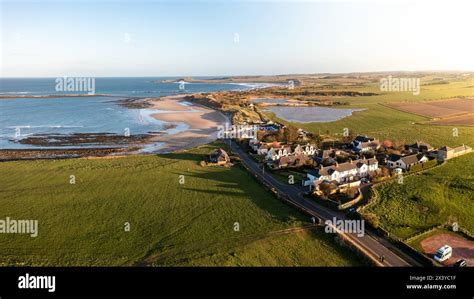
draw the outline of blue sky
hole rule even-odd
[[[1,77],[81,76],[130,76],[241,75],[400,70],[474,70],[472,24],[473,1],[272,1],[106,1],[15,1],[1,0]]]

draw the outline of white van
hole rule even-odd
[[[448,259],[452,256],[452,249],[450,246],[446,245],[442,246],[444,247],[439,248],[436,252],[434,256],[434,259],[439,262],[442,262]]]

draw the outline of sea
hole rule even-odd
[[[56,78],[0,78],[0,96],[14,96],[10,98],[0,98],[0,149],[32,149],[43,148],[39,145],[23,144],[19,142],[22,138],[41,135],[68,135],[76,133],[96,133],[123,134],[127,130],[132,134],[145,134],[164,130],[166,124],[149,116],[157,111],[149,109],[131,109],[118,104],[117,100],[132,98],[152,98],[181,94],[251,89],[271,86],[265,83],[251,83],[247,84],[233,83],[190,83],[160,82],[164,80],[177,80],[179,77],[137,77],[123,78],[95,78],[95,96],[81,97],[65,97],[60,95],[84,93],[71,91],[60,92],[56,91]],[[176,133],[180,130],[185,130],[186,126],[182,123],[167,133]],[[52,99],[39,96],[55,95]],[[194,79],[208,79],[211,77],[197,77]]]

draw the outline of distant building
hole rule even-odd
[[[396,168],[400,168],[405,170],[409,170],[410,167],[414,165],[428,161],[428,158],[423,154],[414,154],[405,156],[393,155],[389,157],[388,161],[387,166],[392,169]]]
[[[209,156],[209,161],[212,163],[217,163],[218,165],[222,165],[230,162],[230,158],[225,150],[221,148],[218,148],[214,153]]]
[[[407,149],[415,153],[423,153],[425,154],[431,151],[433,151],[434,148],[429,144],[424,142],[417,142],[413,144],[407,146]]]
[[[276,169],[287,168],[296,167],[300,167],[309,163],[311,159],[311,158],[303,154],[296,154],[292,154],[287,156],[283,156],[276,160],[269,163],[269,167]]]
[[[252,150],[256,152],[261,144],[261,143],[258,139],[254,138],[253,138],[249,140],[249,146]]]
[[[270,124],[267,123],[267,124],[260,125],[258,129],[259,130],[261,131],[274,132],[278,131],[282,126],[274,123]]]
[[[266,155],[268,153],[269,147],[267,144],[263,143],[261,143],[257,149],[257,151],[256,149],[258,155]]]
[[[333,164],[333,161],[335,164],[336,158],[336,151],[332,149],[327,149],[325,150],[321,150],[316,152],[313,159],[319,164],[323,164],[323,162],[325,162],[329,164]]]
[[[472,147],[465,145],[460,146],[455,148],[452,148],[447,146],[441,147],[438,151],[438,160],[444,161],[470,152],[472,151]]]
[[[361,152],[374,151],[378,150],[381,146],[381,143],[377,140],[371,140],[373,141],[368,141],[364,142],[360,141],[354,141],[353,143],[353,147],[356,152]]]
[[[359,135],[355,137],[353,143],[356,142],[368,142],[376,140],[374,139],[376,138],[365,136],[367,135]]]

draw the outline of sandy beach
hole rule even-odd
[[[151,141],[155,143],[163,142],[165,145],[156,151],[162,153],[180,150],[187,149],[214,141],[217,137],[217,127],[226,123],[227,119],[221,112],[185,101],[183,96],[172,96],[159,99],[153,99],[149,100],[152,105],[151,109],[157,109],[161,112],[150,115],[156,119],[174,124],[186,123],[188,129],[174,134],[170,133],[162,136],[156,136]]]

